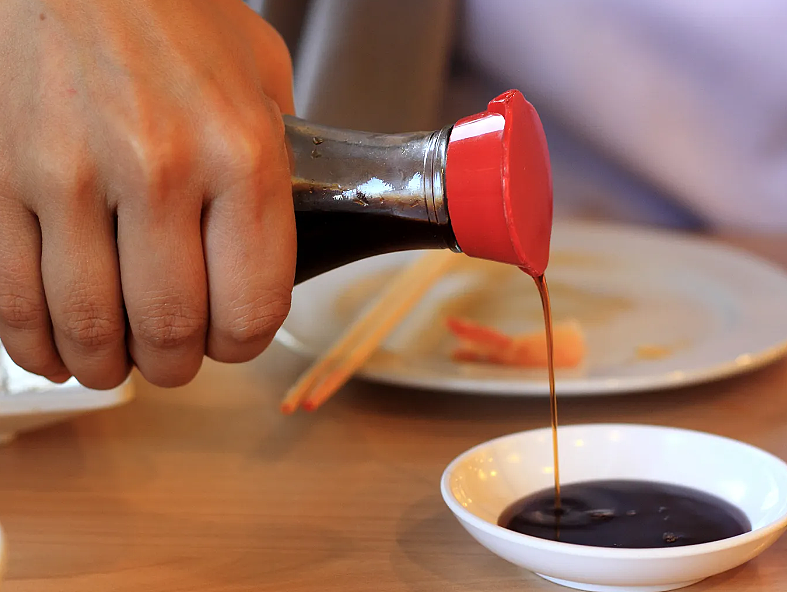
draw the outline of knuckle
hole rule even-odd
[[[42,327],[47,316],[47,311],[43,299],[40,295],[27,293],[23,290],[17,290],[1,289],[0,294],[0,318],[7,327],[16,330],[25,330],[38,329]]]
[[[263,97],[263,108],[255,111],[254,123],[257,131],[274,141],[279,142],[283,142],[286,135],[286,129],[280,108],[274,100],[268,97]]]
[[[87,349],[101,349],[114,344],[123,339],[124,335],[124,326],[116,311],[110,307],[89,299],[74,299],[64,307],[61,317],[60,329],[64,338]]]
[[[230,318],[223,332],[229,341],[238,345],[254,344],[269,340],[280,327],[289,313],[291,301],[291,291],[283,289],[268,289],[256,298],[246,303],[237,303],[234,307]]]
[[[149,300],[138,309],[138,320],[134,332],[135,338],[155,349],[177,349],[198,340],[203,339],[206,325],[206,315],[196,307],[184,303],[183,299],[174,297],[156,297]]]
[[[227,146],[229,165],[235,176],[246,178],[254,175],[258,173],[262,167],[265,154],[265,150],[261,136],[247,129],[242,132],[234,134]]]
[[[96,171],[87,158],[83,158],[79,153],[71,156],[55,157],[47,159],[46,169],[42,176],[43,182],[46,192],[58,196],[66,207],[78,205],[84,201],[92,199],[95,192],[96,182]]]
[[[253,113],[236,113],[234,122],[223,124],[223,139],[221,143],[227,165],[234,176],[244,178],[261,174],[280,159],[279,154],[283,152],[285,144],[285,127],[282,119],[274,107],[270,107],[272,102],[264,98],[260,108],[255,109]]]
[[[154,201],[177,192],[182,186],[188,175],[192,161],[189,151],[190,142],[182,137],[179,141],[170,134],[166,134],[161,137],[156,137],[139,134],[129,138],[132,154],[133,182],[138,186],[140,194],[146,199]]]

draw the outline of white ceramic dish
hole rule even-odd
[[[61,385],[54,384],[45,379],[26,372],[14,364],[0,344],[0,444],[7,443],[20,433],[40,428],[90,412],[117,406],[129,402],[133,396],[133,387],[130,381],[114,389],[102,391],[87,389],[73,379]]]
[[[769,263],[722,245],[677,234],[617,226],[573,223],[555,225],[548,275],[555,319],[570,317],[580,321],[587,336],[588,361],[581,369],[558,372],[560,396],[624,393],[682,386],[722,378],[767,364],[787,352],[787,274]],[[469,392],[477,394],[548,395],[546,372],[454,363],[449,356],[455,343],[442,322],[447,314],[463,315],[513,334],[543,328],[540,305],[533,282],[516,268],[465,259],[462,266],[437,284],[358,374],[366,379],[409,387]],[[398,253],[364,260],[312,279],[294,289],[292,312],[276,338],[287,346],[311,358],[324,351],[383,286],[393,271],[412,260],[417,253]]]
[[[566,426],[559,429],[561,482],[566,483],[599,479],[637,479],[666,482],[696,488],[727,500],[744,511],[754,528],[749,533],[716,542],[673,548],[647,549],[600,548],[549,541],[516,533],[495,525],[500,513],[515,500],[552,485],[551,431],[547,429],[518,433],[484,443],[458,456],[444,472],[440,486],[444,500],[466,530],[485,547],[502,558],[567,587],[596,592],[660,592],[684,587],[749,561],[773,544],[787,527],[787,463],[750,445],[704,433],[655,426],[599,424]]]

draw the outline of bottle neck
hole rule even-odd
[[[429,133],[386,134],[341,130],[308,122],[291,116],[284,116],[291,159],[293,194],[296,212],[325,212],[384,216],[450,227],[445,187],[445,168],[446,150],[451,126]],[[448,247],[458,250],[455,240]]]

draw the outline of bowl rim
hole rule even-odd
[[[715,541],[672,548],[648,548],[642,549],[599,547],[547,540],[512,531],[477,516],[462,506],[454,496],[450,489],[449,481],[456,468],[466,457],[480,449],[501,441],[551,431],[551,427],[543,427],[500,436],[475,445],[458,455],[448,464],[441,477],[440,487],[443,500],[457,518],[490,535],[517,545],[525,545],[542,551],[603,559],[671,559],[716,553],[751,543],[784,529],[787,524],[787,510],[778,518],[770,523],[736,536]],[[701,431],[654,424],[622,423],[576,423],[559,426],[559,432],[572,428],[631,429],[654,431],[667,431],[710,438],[728,442],[748,449],[752,452],[772,458],[787,473],[787,463],[773,454],[750,444],[731,438]]]

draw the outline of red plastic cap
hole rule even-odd
[[[551,172],[547,144],[540,118],[533,107],[519,91],[511,90],[491,101],[487,111],[463,119],[456,123],[449,138],[446,166],[446,194],[452,227],[459,247],[469,256],[516,265],[532,276],[542,275],[548,264],[553,210]]]

